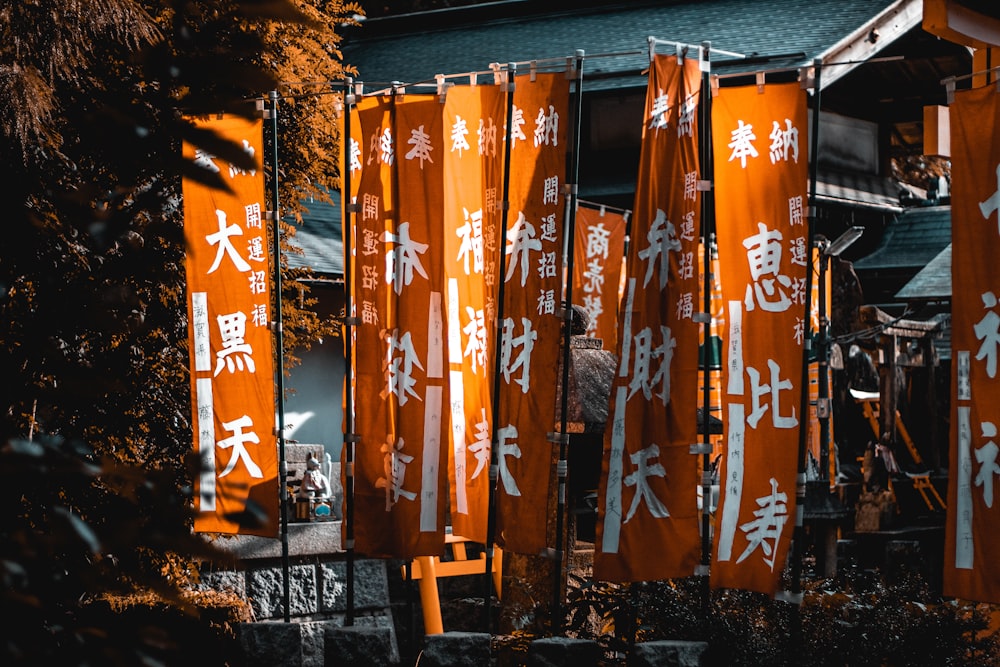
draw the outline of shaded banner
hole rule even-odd
[[[973,90],[956,92],[951,108],[952,172],[952,420],[943,589],[945,595],[985,602],[1000,603],[1000,580],[994,571],[1000,555],[1000,502],[995,497],[995,484],[1000,473],[997,426],[1000,422],[1000,385],[997,362],[1000,339],[1000,284],[997,280],[996,261],[1000,254],[1000,100],[994,85]]]
[[[446,197],[443,204],[447,319],[450,399],[450,456],[451,518],[453,533],[477,542],[486,543],[493,407],[491,397],[493,379],[499,234],[504,125],[506,108],[504,95],[499,85],[450,86],[444,105],[446,148],[442,153]]]
[[[405,558],[443,553],[447,490],[447,387],[443,234],[440,216],[443,204],[443,154],[445,147],[440,103],[435,95],[386,95],[359,100],[358,113],[362,167],[358,189],[353,286],[358,325],[355,364],[356,392],[355,410],[358,441],[355,454],[355,550],[368,556]]]
[[[618,324],[617,320],[620,297],[627,223],[629,212],[613,211],[603,207],[596,208],[581,203],[577,208],[575,224],[573,293],[575,302],[581,305],[590,317],[586,335],[601,340],[603,350],[616,351]]]
[[[617,345],[619,367],[612,387],[611,422],[606,430],[599,495],[594,578],[613,581],[645,581],[694,575],[701,553],[697,504],[698,462],[689,449],[697,440],[697,399],[699,326],[693,317],[700,310],[697,264],[700,221],[700,195],[698,191],[698,111],[700,75],[697,59],[678,64],[676,56],[658,56],[651,62],[645,109],[641,155]]]
[[[189,345],[194,445],[201,458],[201,469],[195,479],[195,531],[277,536],[279,524],[278,452],[275,431],[275,385],[272,335],[269,328],[271,303],[269,244],[265,218],[262,121],[232,116],[191,119],[198,128],[212,131],[235,144],[243,146],[259,167],[248,172],[188,144],[183,144],[183,156],[218,175],[231,191],[211,188],[190,179],[182,179],[189,325]]]
[[[722,88],[713,102],[712,127],[716,196],[716,218],[725,318],[722,396],[724,407],[724,449],[720,479],[720,505],[717,517],[711,583],[716,588],[740,588],[774,595],[780,588],[780,577],[785,564],[795,523],[803,343],[808,259],[807,186],[808,173],[806,93],[798,83]]]
[[[498,277],[506,282],[502,327],[502,343],[497,362],[500,384],[496,438],[498,469],[496,517],[497,545],[515,553],[538,554],[547,546],[547,517],[556,511],[549,483],[554,479],[555,450],[547,435],[554,430],[557,375],[562,340],[561,319],[563,225],[565,206],[563,187],[566,179],[567,126],[569,122],[569,81],[563,72],[517,77],[514,91],[510,154],[509,203],[505,274]]]

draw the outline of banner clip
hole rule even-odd
[[[711,314],[702,312],[692,314],[692,320],[697,323],[710,324],[712,320]]]
[[[557,560],[561,561],[564,555],[564,551],[546,547],[539,552],[539,556],[552,560]]]
[[[279,333],[283,332],[283,323],[276,321],[272,321],[269,325],[270,330],[275,333]]]
[[[711,95],[713,98],[718,96],[719,92],[719,79],[718,75],[713,75],[710,81],[711,91]]]
[[[569,444],[569,433],[552,432],[548,432],[547,437],[548,441],[553,443],[560,444]]]
[[[352,201],[346,204],[346,211],[349,213],[358,213],[360,210],[360,205],[356,201]]]
[[[815,67],[805,67],[799,69],[799,76],[800,88],[804,90],[814,89],[815,85]]]
[[[439,74],[435,76],[437,87],[437,94],[439,98],[439,103],[444,104],[446,100],[448,84],[445,82],[445,78],[443,74]]]
[[[361,439],[359,435],[355,433],[345,433],[343,438],[345,443],[357,443],[361,441]]]
[[[710,573],[710,565],[700,564],[694,570],[694,576],[703,576],[707,577]]]
[[[689,446],[689,454],[697,455],[712,454],[712,445],[709,443],[697,443]]]
[[[573,309],[560,307],[557,311],[556,314],[559,318],[567,322],[571,322],[573,318]]]
[[[712,180],[699,179],[696,183],[696,190],[702,192],[708,192],[712,190],[713,184]]]
[[[759,94],[763,94],[765,87],[765,72],[761,71],[757,71],[755,75],[756,80],[757,90]]]
[[[710,58],[711,54],[711,41],[703,41],[699,48],[699,70],[703,73],[711,73],[711,62]],[[716,94],[713,90],[713,96]]]
[[[355,545],[355,541],[353,538],[349,538],[344,540],[345,548],[347,550],[353,550]]]
[[[344,318],[344,326],[359,326],[361,323],[361,319],[356,316],[350,316]]]
[[[563,479],[567,478],[568,472],[568,460],[563,458],[558,460],[557,465],[557,474],[558,478]]]

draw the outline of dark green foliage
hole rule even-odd
[[[915,667],[925,665],[962,665],[985,666],[1000,664],[1000,637],[989,629],[989,614],[993,607],[945,599],[931,591],[919,576],[905,577],[889,585],[878,573],[856,570],[840,576],[838,581],[816,581],[807,586],[797,620],[794,606],[757,593],[727,589],[711,591],[708,613],[704,610],[703,580],[698,578],[620,585],[601,582],[579,583],[571,593],[567,619],[568,634],[598,641],[609,656],[608,664],[620,664],[632,643],[666,639],[708,642],[707,665],[735,666],[846,666]],[[793,632],[798,622],[802,633]]]
[[[0,3],[0,173],[6,203],[0,259],[0,492],[5,502],[0,528],[0,611],[4,620],[0,664],[179,664],[214,655],[204,642],[217,634],[184,589],[198,574],[191,565],[210,552],[205,539],[191,532],[191,479],[199,462],[192,460],[181,188],[181,176],[197,174],[181,157],[182,140],[231,158],[242,154],[192,127],[185,114],[256,113],[254,101],[287,80],[314,79],[309,67],[321,68],[326,81],[337,39],[326,19],[344,10],[339,2],[314,0],[20,0]],[[319,329],[290,289],[292,344],[306,345]],[[282,164],[290,183],[314,180],[301,150],[286,149],[297,157]],[[336,132],[316,131],[309,146],[329,149],[322,164],[336,163]],[[326,45],[301,58],[305,43]],[[333,184],[337,174],[323,174],[322,181]]]
[[[0,530],[0,613],[4,621],[0,653],[3,664],[91,664],[96,665],[137,664],[141,655],[152,664],[173,664],[186,639],[176,630],[209,625],[200,620],[198,611],[181,596],[178,581],[190,575],[179,565],[170,569],[166,555],[181,552],[191,557],[207,557],[216,553],[209,543],[186,529],[191,509],[187,498],[179,493],[172,475],[103,460],[84,444],[46,436],[33,441],[9,440],[0,450],[0,498],[6,511]],[[127,600],[141,595],[158,601],[160,613],[130,616],[109,623],[107,599]]]

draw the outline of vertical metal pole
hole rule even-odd
[[[802,358],[799,433],[797,456],[796,512],[791,569],[791,595],[788,600],[795,606],[793,617],[793,647],[797,646],[796,642],[801,640],[802,559],[805,551],[804,507],[806,496],[806,471],[807,427],[809,416],[809,357],[811,349],[811,336],[804,336]],[[822,60],[817,58],[814,62],[813,101],[811,119],[810,148],[809,152],[810,164],[808,206],[808,269],[806,273],[804,322],[811,323],[812,266],[811,261],[814,245],[813,233],[816,222],[816,200],[819,121],[821,92],[820,79]]]
[[[711,524],[712,481],[711,468],[710,409],[711,400],[710,363],[712,296],[712,246],[714,242],[714,172],[711,124],[711,95],[710,64],[711,42],[705,41],[701,45],[700,66],[702,72],[699,96],[699,146],[701,181],[709,186],[701,191],[701,218],[703,249],[703,269],[704,279],[703,310],[705,317],[703,323],[703,343],[702,358],[703,374],[702,457],[702,513],[701,522],[702,552],[699,573],[702,578],[702,601],[704,613],[708,613],[710,601],[709,577],[712,545]]]
[[[578,195],[579,162],[584,50],[577,50],[575,56],[576,71],[574,136],[570,161],[564,231],[564,263],[566,270],[564,275],[563,328],[559,453],[557,468],[558,491],[557,500],[555,558],[559,561],[555,571],[551,626],[554,634],[561,633],[562,621],[562,592],[566,563],[563,534],[565,530],[564,517],[566,510],[569,435],[567,431],[569,396],[569,368],[571,360],[571,348],[573,317],[572,287],[573,283],[575,239],[575,221]]]
[[[499,417],[500,389],[500,378],[499,351],[502,347],[505,290],[507,229],[508,227],[509,205],[511,142],[511,129],[513,125],[513,100],[515,88],[516,63],[509,63],[505,72],[507,78],[505,82],[507,100],[501,206],[501,237],[499,247],[499,257],[493,259],[499,263],[498,280],[498,289],[495,328],[494,364],[491,448],[491,460],[489,474],[487,518],[487,530],[485,550],[484,605],[484,627],[486,632],[491,632],[494,544],[496,528],[496,490],[499,474],[497,423]]]
[[[821,480],[832,480],[833,476],[831,469],[830,432],[829,368],[829,318],[827,312],[826,284],[828,263],[831,257],[825,253],[829,242],[823,242],[819,249],[819,284],[818,307],[819,323],[817,360],[818,358],[818,391],[817,410],[820,426],[820,453],[819,472]]]
[[[341,149],[343,154],[342,192],[341,196],[343,228],[345,305],[344,318],[344,345],[345,367],[344,402],[345,490],[345,520],[342,525],[345,531],[344,540],[346,555],[346,599],[345,626],[353,626],[355,597],[354,576],[354,523],[355,519],[354,488],[354,459],[356,439],[354,432],[353,379],[353,352],[355,325],[352,296],[353,284],[353,255],[352,244],[355,231],[353,215],[356,209],[351,197],[352,188],[350,160],[351,112],[355,102],[352,79],[347,77],[344,84],[344,137]]]
[[[284,422],[283,343],[282,312],[282,287],[280,253],[280,202],[278,188],[279,163],[278,158],[278,91],[269,92],[270,105],[269,112],[272,132],[271,143],[271,187],[272,253],[273,268],[274,302],[273,329],[275,336],[275,373],[279,470],[279,490],[281,510],[281,537],[284,622],[290,622],[290,594],[289,571],[287,466],[285,451]]]

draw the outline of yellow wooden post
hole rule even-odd
[[[425,630],[425,634],[443,634],[443,623],[441,615],[439,595],[437,582],[435,557],[423,556],[415,558],[420,568],[419,586]]]

